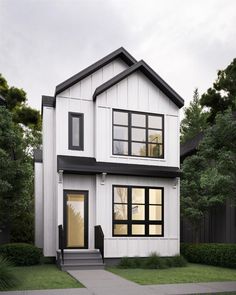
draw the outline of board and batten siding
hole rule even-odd
[[[162,256],[172,256],[179,253],[179,181],[175,179],[162,179],[158,178],[136,177],[110,176],[106,176],[105,183],[102,185],[101,176],[97,174],[96,179],[96,224],[101,225],[105,236],[105,257],[107,258],[129,256],[139,256],[143,257],[148,256],[151,252],[155,252]],[[112,237],[112,186],[114,185],[148,186],[157,187],[164,187],[164,237]]]
[[[96,100],[95,128],[95,156],[98,161],[148,165],[169,166],[179,166],[179,108],[149,80],[140,72],[136,72],[98,96]],[[112,155],[112,109],[117,109],[144,112],[164,115],[164,159],[133,157]]]
[[[34,176],[35,178],[34,183],[34,187],[35,207],[35,245],[40,248],[43,248],[43,243],[44,239],[43,234],[43,163],[35,162],[34,165]]]
[[[94,149],[95,143],[95,136],[94,134],[95,124],[94,120],[95,112],[94,113],[95,105],[92,97],[96,88],[116,75],[128,68],[128,67],[121,59],[117,58],[117,59],[108,64],[79,82],[77,83],[58,95],[56,99],[56,154],[59,155],[82,156],[87,157],[94,157],[95,153]],[[84,114],[84,150],[82,151],[68,149],[68,112],[76,112]]]
[[[56,235],[57,231],[56,224],[56,210],[55,175],[56,174],[55,165],[55,112],[54,108],[50,107],[44,107],[43,110],[43,201],[44,199],[43,205],[44,237],[43,244],[44,242],[43,253],[46,256],[55,256],[56,246]]]
[[[96,181],[95,176],[74,175],[70,174],[66,174],[64,175],[63,176],[63,190],[75,190],[88,191],[88,223],[88,248],[90,249],[94,249],[94,229],[96,216],[95,214],[96,200],[96,196],[95,185]],[[63,220],[63,210],[61,210],[58,214],[61,221]],[[100,212],[97,214],[101,214]],[[62,199],[63,201],[63,198],[59,198]]]

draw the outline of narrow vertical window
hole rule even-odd
[[[84,148],[84,140],[83,136],[84,130],[84,115],[80,113],[75,113],[69,112],[69,149],[74,150],[83,150]]]

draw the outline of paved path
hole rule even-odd
[[[236,295],[236,282],[225,282],[203,283],[180,284],[150,285],[142,286],[127,280],[107,271],[101,270],[80,270],[78,271],[69,271],[69,273],[83,284],[87,288],[66,289],[50,290],[20,291],[0,292],[0,295],[153,295],[176,294],[216,293],[229,292],[235,291]]]

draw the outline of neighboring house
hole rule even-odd
[[[137,62],[124,48],[120,48],[57,86],[54,97],[42,96],[43,136],[42,156],[38,150],[35,156],[36,245],[43,249],[44,256],[56,256],[60,260],[59,248],[65,248],[65,263],[68,268],[77,267],[81,261],[71,261],[84,253],[88,258],[95,253],[94,249],[98,247],[108,264],[124,256],[139,256],[144,257],[155,251],[162,256],[171,256],[179,253],[180,236],[179,231],[179,179],[180,173],[179,164],[179,110],[184,104],[184,100],[143,61]],[[58,225],[63,226],[58,233]]]
[[[236,208],[230,200],[225,200],[227,201],[223,204],[211,209],[204,217],[200,226],[199,242],[206,243],[236,243]],[[181,162],[183,162],[185,158],[192,155],[196,153],[199,145],[204,136],[203,131],[194,137],[183,144],[181,144],[180,151]],[[182,217],[181,222],[181,242],[194,242],[194,236],[192,228],[190,223]]]

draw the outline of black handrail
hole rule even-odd
[[[96,225],[95,228],[95,249],[99,249],[102,257],[104,263],[104,234],[101,226],[100,225]]]
[[[64,234],[64,230],[62,225],[60,225],[58,226],[59,234],[59,248],[61,251],[61,258],[63,265],[64,263],[64,253],[65,243]]]

